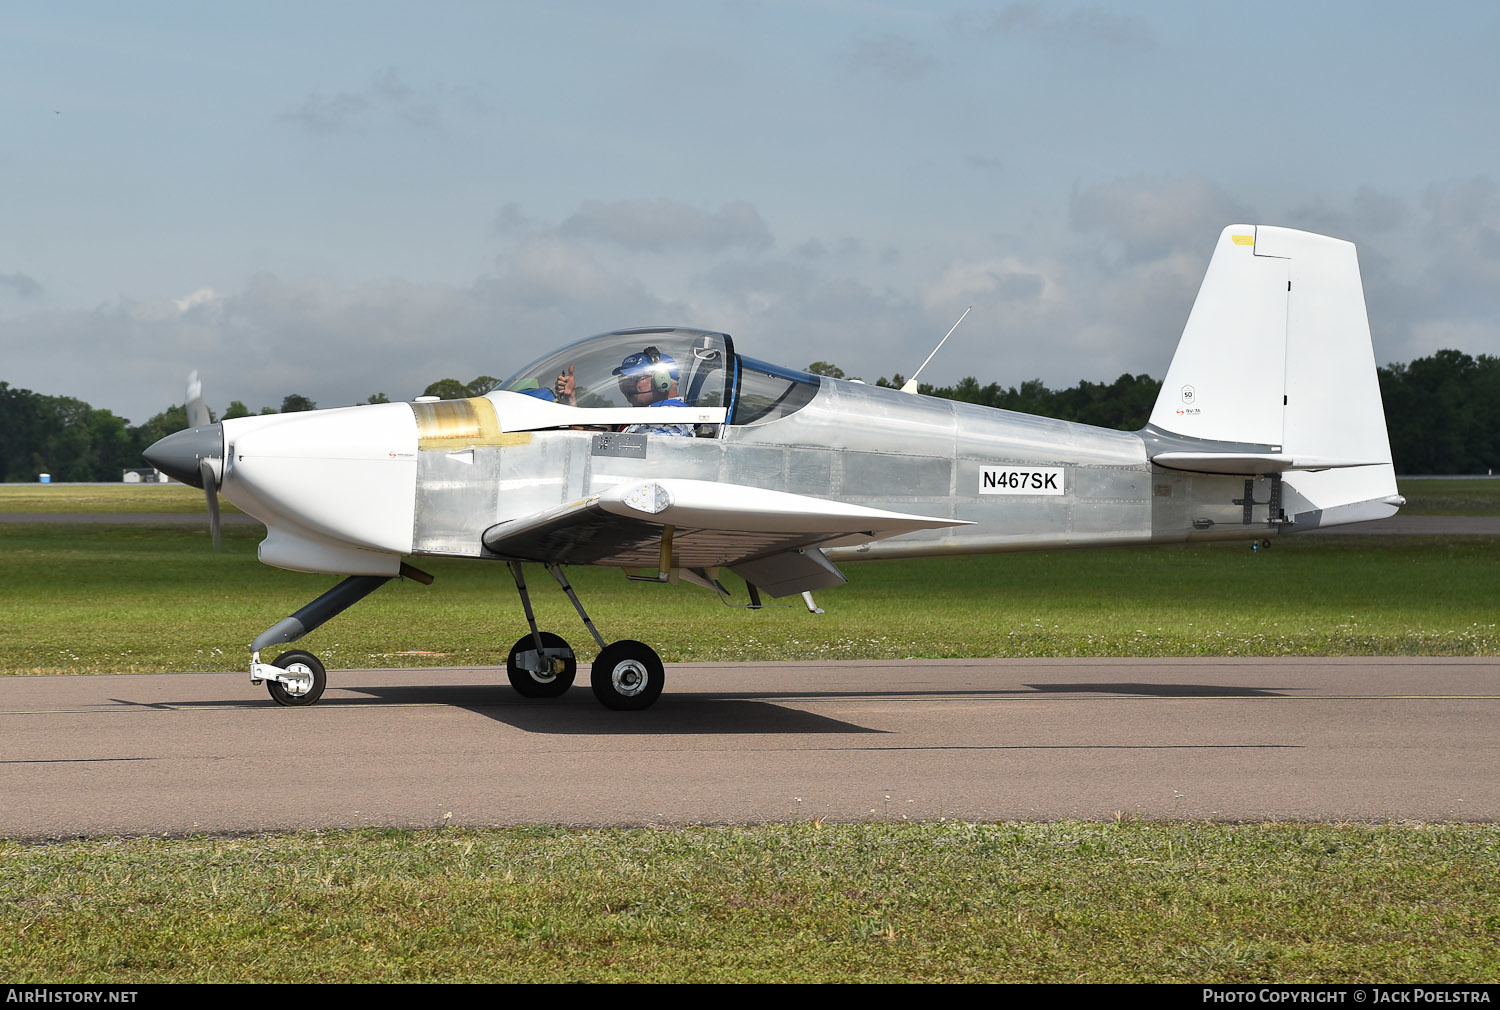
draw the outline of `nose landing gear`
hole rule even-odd
[[[279,705],[296,707],[312,705],[320,698],[326,688],[326,672],[322,663],[311,653],[299,650],[284,653],[268,665],[260,661],[260,651],[272,645],[294,641],[309,633],[361,600],[390,580],[391,576],[350,576],[293,614],[281,620],[257,637],[251,644],[250,680],[253,686],[265,683],[272,698]],[[399,567],[400,576],[426,585],[433,581],[433,576],[402,562]]]

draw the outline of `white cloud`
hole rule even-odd
[[[1141,49],[1152,49],[1156,43],[1155,35],[1148,22],[1138,16],[1120,13],[1099,7],[1082,7],[1060,12],[1054,8],[1031,2],[1014,2],[997,11],[982,14],[966,13],[955,15],[953,28],[962,35],[1010,35],[1034,38],[1055,45],[1079,44]]]
[[[186,312],[199,308],[204,308],[210,311],[219,311],[222,306],[223,297],[209,288],[200,288],[187,296],[174,302],[179,311]]]
[[[1056,301],[1060,295],[1058,285],[1048,274],[1046,266],[1025,263],[1014,257],[998,257],[983,260],[950,264],[940,276],[924,285],[921,292],[922,301],[928,308],[943,309],[979,302],[989,302],[995,305],[1043,300]]]
[[[521,213],[519,205],[513,202],[508,202],[502,206],[496,216],[494,224],[494,232],[499,235],[512,234],[526,229],[532,226],[532,221]]]
[[[1308,203],[1289,212],[1276,223],[1357,242],[1375,248],[1384,243],[1402,240],[1385,238],[1391,233],[1399,231],[1410,222],[1412,215],[1411,207],[1398,196],[1378,191],[1366,185],[1361,185],[1345,204],[1320,196]]]
[[[24,297],[30,297],[39,294],[42,289],[41,283],[26,275],[18,272],[9,274],[0,274],[0,289],[8,289],[15,294]]]
[[[754,206],[741,201],[726,204],[718,212],[706,212],[669,199],[654,200],[586,201],[556,229],[561,235],[607,242],[629,249],[661,252],[673,250],[694,249],[717,252],[736,247],[751,251],[764,250],[772,244],[772,236]]]
[[[1079,234],[1099,237],[1101,254],[1116,253],[1127,262],[1156,260],[1178,251],[1208,251],[1224,226],[1236,223],[1256,223],[1254,210],[1229,195],[1220,185],[1204,177],[1153,178],[1137,176],[1075,189],[1069,203],[1069,226]]]
[[[936,61],[925,46],[907,37],[890,34],[857,40],[847,60],[847,64],[853,73],[873,75],[904,83],[911,82],[928,74],[936,65]]]
[[[1169,361],[1219,231],[1227,222],[1257,218],[1211,179],[1117,179],[1076,190],[1069,228],[963,258],[934,262],[922,248],[907,248],[896,265],[855,239],[810,235],[783,256],[771,253],[770,230],[758,214],[708,213],[665,201],[585,204],[572,218],[574,229],[535,226],[506,233],[494,268],[468,284],[449,284],[387,279],[348,284],[321,277],[254,276],[239,290],[203,287],[155,300],[120,299],[89,311],[11,311],[0,319],[6,343],[6,381],[40,391],[76,396],[139,421],[182,398],[183,376],[200,369],[210,403],[221,409],[233,398],[259,408],[297,391],[326,406],[355,402],[377,391],[408,398],[436,378],[505,375],[552,348],[589,334],[638,324],[694,325],[731,332],[743,354],[798,367],[822,359],[868,379],[913,370],[968,304],[975,310],[923,376],[941,385],[966,374],[1011,385],[1036,376],[1054,386],[1144,371],[1160,376]],[[1379,361],[1406,360],[1452,345],[1472,354],[1500,352],[1494,320],[1495,288],[1500,281],[1500,189],[1484,178],[1434,185],[1419,208],[1361,189],[1267,222],[1307,226],[1303,218],[1373,229],[1358,240]],[[631,221],[654,231],[617,231]]]
[[[418,89],[405,82],[396,67],[388,67],[375,73],[366,87],[357,91],[340,91],[330,94],[320,91],[309,94],[294,108],[282,114],[281,119],[317,134],[336,134],[359,129],[378,122],[390,122],[423,128],[441,127],[444,110],[456,110],[467,115],[486,116],[493,111],[483,96],[483,89],[476,86],[453,87],[433,85]]]
[[[207,400],[219,410],[236,398],[251,406],[278,405],[286,394],[297,391],[325,406],[356,402],[379,390],[395,398],[411,397],[436,378],[507,374],[550,348],[604,329],[673,317],[678,313],[631,278],[605,268],[585,252],[555,238],[528,243],[506,258],[498,271],[464,287],[385,280],[346,286],[318,276],[289,281],[266,273],[251,279],[242,291],[225,295],[203,290],[178,299],[120,300],[89,311],[48,311],[6,318],[8,382],[47,393],[73,395],[139,422],[169,405],[182,402],[184,378],[194,367],[201,372]]]
[[[1421,201],[1428,217],[1423,231],[1427,246],[1434,255],[1434,266],[1448,281],[1453,294],[1468,294],[1467,288],[1478,286],[1492,292],[1500,283],[1500,188],[1488,177],[1478,176],[1469,179],[1430,186]]]

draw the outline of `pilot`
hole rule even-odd
[[[674,359],[654,346],[647,346],[641,352],[628,355],[612,373],[617,379],[621,394],[629,405],[640,407],[690,406],[678,397],[679,369]],[[623,432],[693,437],[694,431],[691,424],[642,423],[625,426]],[[575,379],[572,365],[567,370],[559,374],[554,384],[554,392],[558,403],[576,404]]]

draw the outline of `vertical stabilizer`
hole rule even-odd
[[[1289,262],[1286,258],[1257,255],[1255,226],[1231,226],[1222,232],[1150,419],[1157,429],[1189,438],[1281,448],[1283,441],[1284,370],[1287,334]]]
[[[1152,459],[1160,465],[1222,473],[1283,473],[1292,492],[1288,504],[1314,525],[1392,514],[1398,503],[1356,251],[1351,242],[1276,227],[1237,225],[1223,230],[1146,430],[1160,441]]]

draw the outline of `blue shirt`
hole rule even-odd
[[[691,437],[695,435],[692,425],[686,424],[652,423],[631,424],[624,428],[624,433],[636,433]],[[647,409],[659,407],[685,407],[690,405],[677,398],[669,398],[649,405]]]

